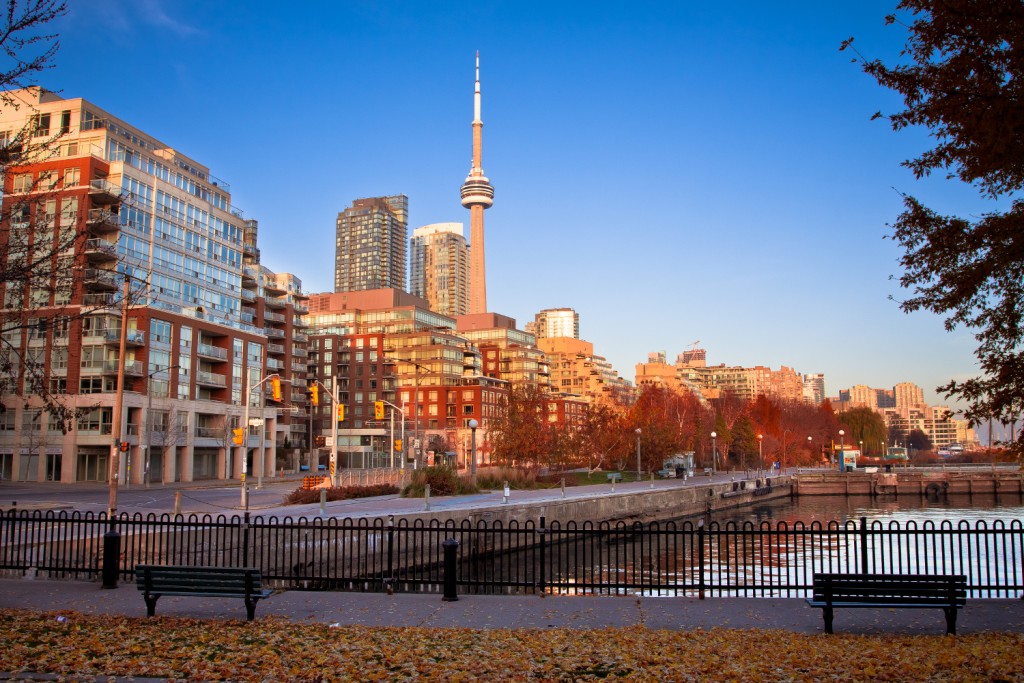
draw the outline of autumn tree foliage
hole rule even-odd
[[[880,456],[884,454],[883,447],[887,437],[887,429],[884,421],[879,413],[867,407],[856,407],[840,413],[839,418],[844,426],[846,442],[849,445],[863,444],[863,454],[867,456]]]
[[[555,428],[549,424],[546,418],[546,396],[537,386],[521,385],[512,389],[497,416],[491,418],[488,428],[488,440],[491,446],[492,460],[497,464],[531,469],[548,463],[556,445]]]
[[[895,131],[917,126],[929,130],[935,146],[903,164],[919,179],[937,172],[974,187],[993,209],[968,218],[938,213],[910,195],[904,195],[904,210],[894,222],[892,238],[903,247],[901,286],[912,294],[899,305],[906,312],[925,310],[944,316],[947,331],[962,326],[973,331],[981,375],[962,381],[952,380],[937,390],[967,402],[966,417],[975,425],[992,417],[1007,423],[1017,418],[1024,409],[1024,197],[1024,6],[1023,2],[1000,0],[901,0],[885,22],[906,28],[905,63],[890,65],[856,55],[864,70],[882,86],[902,95],[904,110],[874,116],[887,119]],[[852,49],[853,38],[842,43],[841,49]]]

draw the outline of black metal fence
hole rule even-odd
[[[967,574],[971,597],[1019,597],[1024,591],[1024,526],[1021,521],[913,523],[850,522],[704,525],[690,522],[546,524],[545,519],[520,523],[390,522],[382,519],[254,518],[215,516],[121,515],[113,522],[121,537],[118,578],[132,581],[136,564],[148,563],[205,566],[254,566],[261,569],[265,580],[278,587],[309,590],[404,591],[440,592],[444,583],[443,541],[458,540],[456,586],[463,593],[627,594],[707,596],[800,597],[808,594],[815,571]],[[0,572],[10,575],[37,574],[53,578],[96,579],[102,571],[103,535],[111,525],[104,514],[9,511],[0,514]]]

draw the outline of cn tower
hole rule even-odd
[[[490,207],[493,202],[494,190],[484,172],[481,164],[482,154],[482,141],[481,96],[479,70],[479,50],[476,54],[476,75],[474,95],[473,144],[473,154],[472,167],[461,189],[461,204],[470,209],[470,281],[469,314],[487,312],[484,236],[484,210]]]

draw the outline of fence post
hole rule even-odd
[[[446,602],[458,600],[457,591],[457,551],[460,543],[454,538],[449,538],[442,543],[444,561],[443,566],[443,589],[444,591],[442,600]]]
[[[861,573],[868,573],[868,538],[867,519],[865,515],[860,518],[860,537]]]
[[[103,543],[102,589],[117,589],[121,538],[116,526],[116,513],[110,516],[108,530],[104,533]]]
[[[546,590],[546,577],[545,573],[546,563],[546,519],[543,515],[540,519],[540,527],[538,531],[539,535],[539,565],[537,574],[538,578],[538,588],[542,596]]]
[[[703,519],[698,521],[698,583],[699,599],[705,599],[705,561],[704,542],[706,530]]]
[[[387,537],[387,575],[385,580],[386,586],[386,591],[389,595],[393,593],[394,571],[394,514],[388,514]]]

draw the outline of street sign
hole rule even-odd
[[[325,447],[329,447],[333,448],[334,446],[334,440],[333,436],[326,436],[324,437],[325,441]]]
[[[264,418],[249,418],[249,425],[254,427],[258,427],[263,426],[264,422]]]

